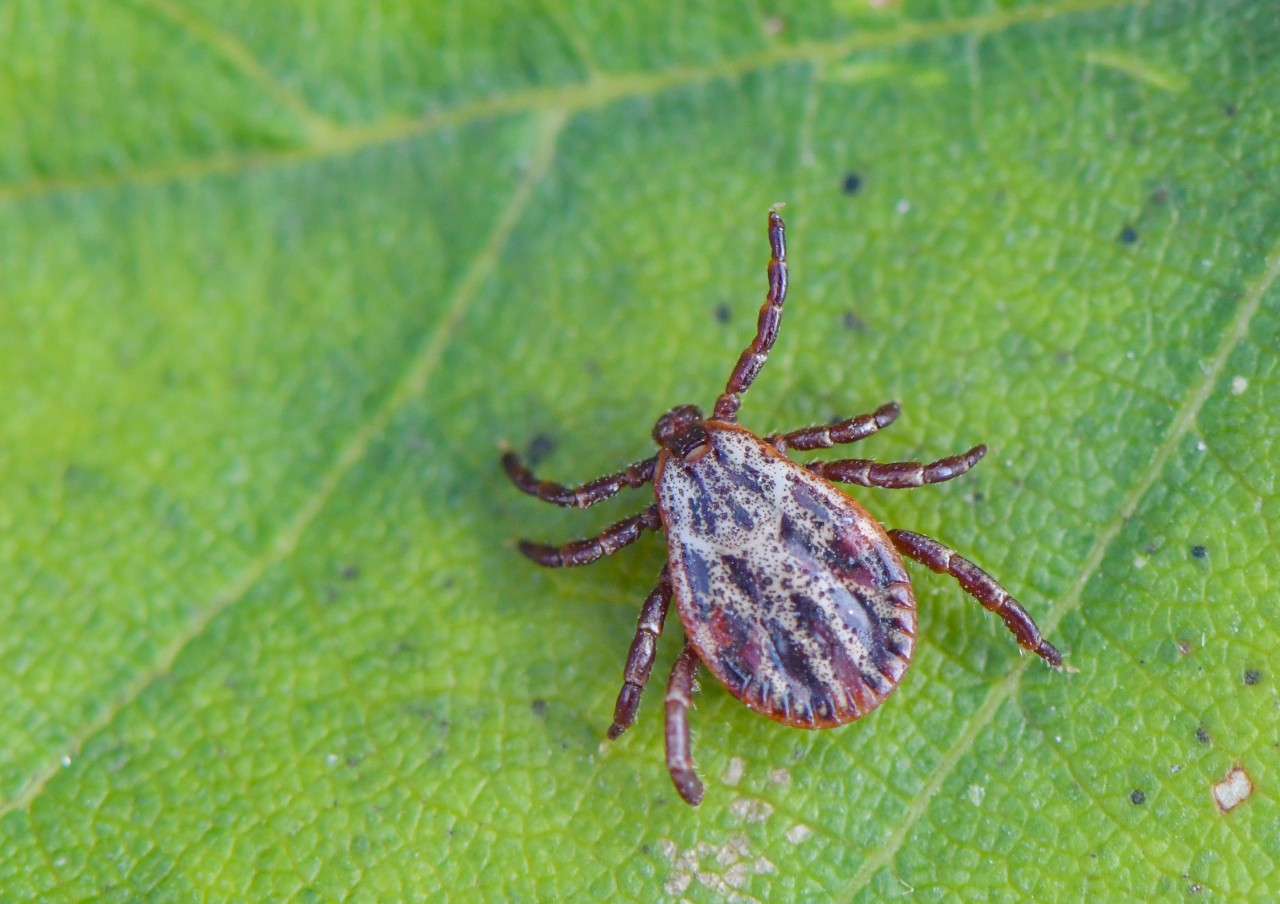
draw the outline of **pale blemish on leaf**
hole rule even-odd
[[[732,801],[729,808],[732,814],[749,823],[761,823],[771,815],[773,808],[769,803],[757,799],[739,798]]]
[[[741,780],[744,774],[745,768],[745,762],[742,758],[736,757],[732,757],[729,761],[723,774],[721,780],[724,785],[730,787],[736,786]]]
[[[694,881],[728,901],[750,903],[759,900],[739,890],[748,885],[752,876],[775,872],[776,868],[767,858],[754,855],[747,837],[737,833],[718,846],[708,841],[699,842],[695,848],[681,851],[672,839],[661,839],[658,843],[659,852],[674,868],[662,887],[670,895],[679,896],[685,893]]]
[[[1250,777],[1240,765],[1235,765],[1222,780],[1212,785],[1212,793],[1216,804],[1221,812],[1225,814],[1233,810],[1245,802],[1253,794],[1254,786]]]

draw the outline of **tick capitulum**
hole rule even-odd
[[[900,414],[896,402],[840,422],[760,438],[735,422],[742,396],[761,371],[777,335],[788,283],[784,224],[776,209],[769,211],[769,293],[760,311],[756,337],[741,355],[709,418],[691,404],[670,409],[653,427],[656,455],[575,488],[537,479],[510,451],[501,463],[517,488],[556,505],[585,508],[628,488],[654,483],[656,503],[590,538],[553,546],[521,540],[519,550],[537,564],[552,567],[585,565],[635,542],[645,530],[665,530],[669,557],[643,605],[608,736],[615,739],[633,724],[672,598],[686,637],[667,682],[665,739],[668,770],[682,799],[697,806],[704,789],[694,770],[689,743],[688,711],[698,665],[703,664],[744,705],[786,725],[824,729],[851,722],[876,708],[900,682],[912,659],[917,633],[916,603],[902,555],[955,578],[966,592],[1002,619],[1020,645],[1059,669],[1063,660],[1019,603],[987,573],[940,542],[917,533],[887,529],[833,483],[905,489],[948,480],[966,472],[985,455],[985,445],[928,464],[850,459],[796,464],[785,454],[859,442],[892,423]]]

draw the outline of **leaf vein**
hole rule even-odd
[[[297,164],[334,157],[504,116],[539,113],[570,115],[630,98],[650,96],[689,85],[741,77],[759,69],[805,63],[820,67],[860,51],[903,46],[970,35],[987,35],[1019,26],[1082,13],[1125,8],[1143,0],[1065,0],[1059,4],[985,13],[962,19],[928,22],[911,22],[881,31],[856,31],[841,40],[800,42],[786,45],[770,45],[761,50],[704,66],[679,66],[655,73],[630,73],[548,88],[526,88],[414,117],[393,115],[379,122],[329,128],[312,143],[289,148],[218,154],[119,171],[100,172],[83,176],[37,178],[0,187],[0,204],[57,194],[160,184]],[[241,63],[254,61],[246,50]],[[168,3],[172,0],[145,0],[152,3]]]
[[[384,402],[357,428],[317,487],[270,543],[254,560],[194,615],[184,630],[163,647],[150,668],[140,671],[123,693],[80,729],[43,769],[37,771],[14,798],[0,804],[0,818],[13,810],[28,809],[61,770],[61,759],[75,755],[90,738],[108,728],[113,721],[145,692],[170,673],[181,654],[202,635],[215,618],[243,599],[268,569],[291,558],[305,533],[354,466],[363,460],[374,441],[405,403],[423,393],[449,342],[455,336],[485,281],[496,269],[502,253],[542,178],[549,172],[554,161],[557,140],[567,117],[563,111],[552,111],[542,116],[530,165],[471,266],[459,282],[438,328],[429,334]]]
[[[1044,621],[1045,634],[1050,635],[1066,616],[1080,608],[1085,586],[1098,570],[1112,544],[1145,498],[1181,441],[1194,427],[1201,410],[1212,394],[1231,354],[1244,339],[1265,295],[1280,276],[1280,240],[1276,240],[1264,260],[1264,267],[1254,283],[1246,289],[1237,311],[1197,385],[1193,386],[1171,423],[1169,431],[1154,451],[1149,464],[1123,499],[1115,514],[1101,527],[1076,579],[1061,601]],[[864,889],[878,871],[890,863],[901,848],[914,825],[925,815],[932,799],[970,749],[980,733],[990,725],[1000,707],[1015,694],[1033,659],[1025,658],[997,683],[970,720],[954,745],[909,804],[906,816],[887,838],[885,844],[869,856],[840,899],[847,902]]]
[[[322,136],[336,129],[335,124],[312,109],[305,100],[266,68],[238,38],[208,22],[173,0],[138,0],[203,44],[264,90],[274,101],[287,110],[303,125],[312,136]]]

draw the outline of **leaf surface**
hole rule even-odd
[[[781,7],[637,4],[285,4],[67,1],[0,8],[0,521],[0,619],[0,886],[9,900],[412,900],[465,892],[484,899],[1081,899],[1266,900],[1280,896],[1277,487],[1280,395],[1280,27],[1262,3],[1234,2],[827,3]],[[531,453],[544,477],[579,482],[649,455],[651,423],[674,403],[710,404],[751,333],[764,286],[765,210],[787,201],[793,288],[778,345],[742,413],[763,434],[902,402],[904,417],[851,455],[928,460],[986,441],[994,452],[963,480],[914,492],[852,491],[887,524],[933,534],[982,564],[1017,594],[1076,672],[1049,673],[949,580],[916,569],[922,636],[914,667],[884,707],[848,728],[805,734],[758,718],[706,679],[693,714],[695,755],[709,792],[697,811],[680,804],[662,766],[661,683],[680,641],[672,619],[636,727],[602,746],[636,614],[664,559],[657,537],[583,571],[537,571],[509,541],[582,537],[640,508],[646,495],[632,491],[589,512],[555,511],[515,492],[496,466],[499,440]],[[1253,793],[1224,815],[1211,791],[1238,765]]]

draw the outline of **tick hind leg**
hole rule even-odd
[[[788,277],[785,243],[785,225],[775,209],[769,211],[768,234],[772,252],[768,268],[769,287],[767,297],[759,312],[756,337],[742,353],[727,383],[725,392],[719,396],[714,408],[715,419],[734,422],[741,403],[741,394],[747,390],[759,374],[776,339],[787,291]]]
[[[879,488],[912,488],[953,479],[967,472],[987,453],[986,445],[978,445],[965,453],[949,457],[927,464],[916,462],[878,462],[870,460],[854,459],[810,463],[805,466],[812,472],[829,480]]]
[[[704,788],[693,767],[689,734],[688,716],[699,658],[692,646],[686,642],[671,671],[665,702],[666,715],[665,740],[667,766],[678,793],[689,805],[696,806],[703,800]]]
[[[559,546],[536,543],[528,540],[520,540],[518,546],[520,551],[531,560],[546,567],[571,567],[585,565],[611,554],[636,541],[645,529],[659,529],[662,523],[656,503],[637,515],[613,524],[594,537],[573,541]]]
[[[853,443],[869,437],[895,421],[900,416],[900,408],[896,402],[889,402],[870,414],[863,414],[831,424],[804,428],[782,434],[772,434],[765,439],[782,453],[788,450],[804,451],[826,448],[839,444]]]
[[[624,683],[616,702],[614,720],[608,731],[608,737],[615,740],[634,723],[642,692],[650,677],[655,656],[657,639],[661,635],[673,592],[668,569],[665,565],[656,586],[646,599],[639,618],[624,670]]]
[[[653,480],[657,459],[656,455],[632,465],[620,472],[604,476],[588,482],[578,487],[570,487],[549,481],[539,480],[520,460],[514,452],[506,451],[502,457],[502,465],[515,486],[524,492],[557,506],[584,508],[611,497],[625,487],[639,488]]]
[[[917,533],[901,530],[889,530],[888,535],[901,553],[925,565],[935,572],[949,574],[955,578],[964,590],[985,608],[999,615],[1022,647],[1038,655],[1054,668],[1062,669],[1062,657],[1055,647],[1043,638],[1035,622],[1020,604],[990,575],[973,563],[938,541]]]

